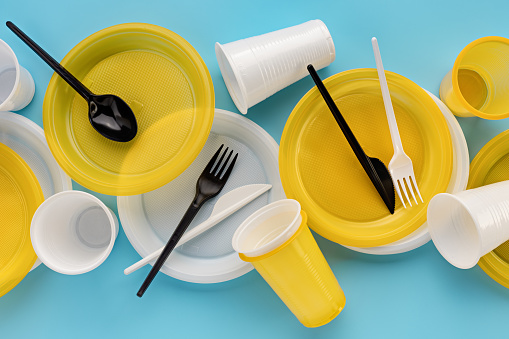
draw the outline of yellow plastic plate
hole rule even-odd
[[[467,188],[470,189],[502,181],[509,180],[509,131],[505,131],[494,138],[485,145],[479,152],[471,163],[469,180]],[[509,288],[509,240],[491,252],[482,257],[478,263],[481,268],[491,277],[496,281],[507,288]]]
[[[134,111],[138,124],[138,134],[131,142],[123,143],[108,140],[95,131],[88,121],[88,106],[85,100],[58,76],[54,74],[48,86],[43,105],[43,122],[49,147],[59,164],[70,177],[85,187],[104,194],[115,195],[134,195],[151,191],[171,181],[186,169],[198,155],[206,141],[212,125],[214,113],[214,93],[211,77],[202,59],[193,47],[180,36],[164,28],[149,24],[131,23],[109,27],[94,34],[82,41],[67,54],[61,63],[96,94],[115,94],[125,100]]]
[[[0,144],[0,257],[0,297],[4,295],[17,285],[26,275],[37,259],[30,240],[30,226],[33,214],[44,200],[43,193],[35,176],[29,167],[19,155],[3,144]]]
[[[310,227],[325,238],[343,245],[358,247],[371,247],[385,245],[401,239],[413,232],[425,222],[427,203],[435,194],[446,191],[451,177],[453,155],[451,137],[444,117],[429,95],[417,85],[404,77],[391,72],[386,72],[387,79],[402,141],[405,151],[412,159],[417,182],[425,203],[404,209],[397,197],[395,214],[391,215],[363,170],[331,113],[316,88],[311,89],[299,102],[288,119],[282,135],[279,160],[282,183],[288,198],[297,199],[308,214]],[[357,69],[340,73],[325,80],[324,83],[353,132],[368,156],[379,158],[388,166],[393,154],[393,149],[376,69]]]

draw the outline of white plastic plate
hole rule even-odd
[[[46,141],[43,129],[31,120],[15,113],[9,112],[0,112],[0,143],[4,144],[21,156],[35,174],[43,192],[45,200],[55,194],[63,191],[72,189],[72,181],[59,166],[50,151]],[[38,258],[31,270],[39,266],[41,262]]]
[[[239,154],[235,167],[220,195],[205,204],[190,225],[190,229],[208,218],[217,199],[224,194],[237,187],[249,184],[272,184],[272,189],[262,195],[223,221],[199,236],[174,250],[161,270],[165,274],[184,281],[199,283],[218,283],[236,278],[252,270],[252,265],[242,261],[232,247],[232,237],[239,225],[250,215],[268,203],[285,198],[279,175],[278,164],[278,145],[267,132],[250,120],[238,114],[216,109],[211,133],[204,147],[194,162],[178,177],[166,185],[154,191],[142,195],[117,197],[117,205],[122,226],[129,240],[140,256],[144,257],[165,245],[191,202],[195,194],[196,181],[208,162],[222,143]]]

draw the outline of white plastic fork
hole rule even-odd
[[[394,150],[394,154],[389,164],[388,169],[391,175],[395,189],[405,209],[406,207],[405,202],[401,194],[402,190],[410,206],[412,206],[408,193],[409,190],[416,203],[418,202],[414,193],[414,188],[417,193],[422,203],[424,203],[415,179],[415,176],[411,159],[404,152],[397,124],[393,108],[389,90],[385,75],[377,40],[375,37],[372,37],[372,43],[382,95],[389,126],[392,141]]]

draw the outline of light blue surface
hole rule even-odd
[[[123,276],[123,269],[140,259],[121,230],[113,251],[104,264],[92,272],[77,276],[60,275],[42,266],[31,273],[12,291],[0,299],[0,338],[277,338],[376,338],[453,338],[508,337],[507,322],[509,315],[509,291],[492,280],[478,267],[465,271],[454,268],[442,258],[431,243],[407,254],[380,257],[355,253],[318,236],[317,240],[346,294],[346,308],[333,322],[318,329],[308,329],[302,326],[255,271],[229,282],[211,285],[185,283],[160,274],[141,300],[135,295],[149,268],[145,268],[129,276]],[[386,69],[402,74],[437,95],[440,82],[462,48],[474,39],[490,35],[507,35],[509,2],[444,0],[418,1],[310,1],[116,1],[92,0],[86,1],[2,1],[0,35],[14,50],[23,66],[31,72],[36,84],[36,92],[33,102],[19,113],[42,125],[41,110],[45,89],[53,72],[3,25],[4,21],[11,19],[59,60],[82,39],[103,28],[125,22],[146,22],[163,26],[183,36],[198,50],[210,70],[216,91],[216,107],[238,112],[225,87],[214,55],[214,42],[224,43],[317,19],[323,20],[330,30],[336,46],[336,62],[318,73],[324,78],[347,69],[375,66],[370,38],[377,35]],[[313,85],[309,76],[249,110],[247,117],[264,127],[278,142],[291,109]],[[471,159],[488,140],[509,127],[507,120],[491,121],[469,118],[459,120],[467,138]],[[116,211],[116,198],[98,195],[110,207]]]

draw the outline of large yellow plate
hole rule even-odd
[[[49,84],[43,104],[43,118],[46,137],[51,151],[60,165],[71,178],[91,190],[110,195],[131,195],[144,193],[160,187],[174,179],[188,167],[199,153],[206,141],[212,125],[214,110],[214,93],[211,77],[202,59],[193,47],[180,36],[164,28],[148,24],[133,23],[114,26],[100,31],[83,40],[67,54],[61,63],[96,94],[115,94],[125,100],[134,111],[138,124],[138,134],[131,142],[123,143],[108,140],[95,131],[88,121],[88,107],[86,101],[59,77],[55,73]]]
[[[494,138],[485,145],[479,152],[471,163],[470,175],[467,188],[470,189],[502,181],[509,180],[509,131],[505,131]],[[491,252],[482,257],[478,263],[481,268],[491,277],[496,281],[509,289],[509,240]]]
[[[282,136],[280,150],[280,172],[283,186],[288,197],[298,200],[308,214],[310,227],[324,237],[343,245],[358,247],[371,247],[385,245],[401,239],[410,234],[425,223],[427,203],[435,194],[446,191],[451,176],[452,164],[452,143],[446,120],[436,105],[426,92],[410,80],[391,72],[386,72],[387,78],[400,133],[405,151],[412,159],[417,182],[425,203],[404,209],[397,197],[395,215],[390,214],[359,163],[317,89],[313,88],[297,104],[287,122]],[[377,73],[375,69],[357,69],[340,73],[325,80],[325,84],[346,120],[368,156],[379,158],[387,165],[394,154]]]
[[[0,144],[0,260],[0,297],[4,295],[17,285],[26,275],[30,270],[37,258],[32,246],[30,238],[30,226],[33,214],[44,200],[43,193],[35,176],[29,167],[19,155],[3,144]]]

